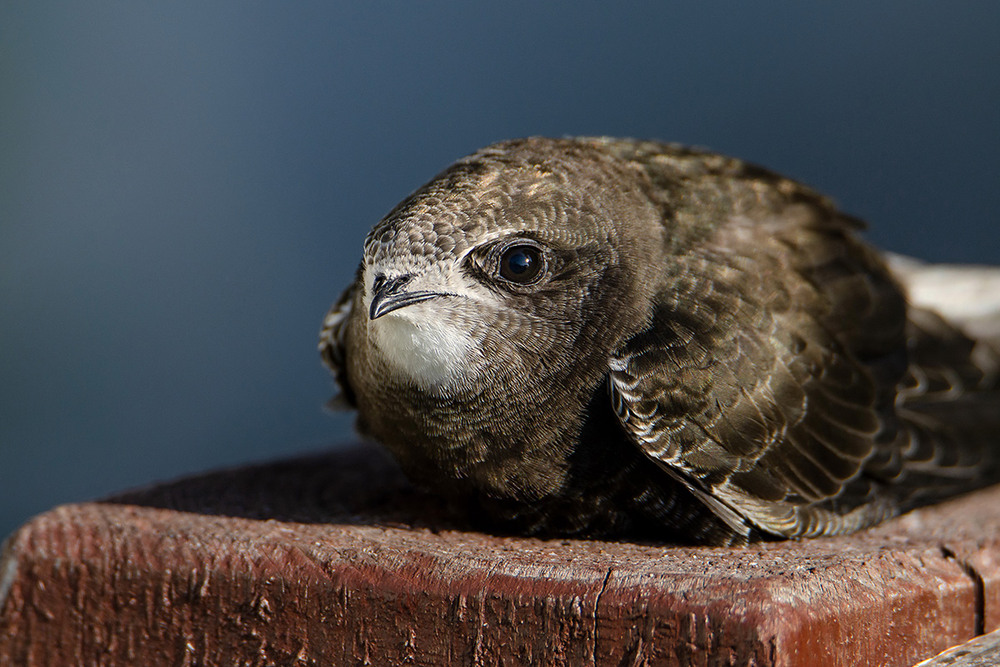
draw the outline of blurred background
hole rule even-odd
[[[293,455],[351,441],[351,418],[321,409],[333,388],[314,351],[322,315],[353,275],[366,231],[398,201],[455,159],[495,140],[527,135],[601,134],[681,141],[750,159],[811,184],[871,223],[870,238],[884,247],[936,261],[1000,263],[1000,2],[691,3],[525,2],[54,2],[34,0],[0,5],[0,537],[34,514],[55,505],[203,470]]]

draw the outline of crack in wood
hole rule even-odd
[[[972,581],[974,588],[974,636],[979,636],[985,634],[985,583],[982,575],[975,566],[970,563],[967,559],[959,558],[955,552],[946,545],[941,544],[940,549],[942,554],[945,559],[953,561]]]
[[[602,582],[601,587],[596,597],[595,601],[593,619],[593,644],[591,652],[592,664],[597,665],[597,652],[599,644],[598,630],[601,599],[607,587],[614,568],[609,567]]]

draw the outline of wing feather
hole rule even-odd
[[[318,349],[324,363],[334,375],[339,391],[328,403],[328,407],[335,409],[343,407],[350,408],[357,406],[354,394],[347,377],[346,344],[347,326],[355,298],[358,282],[354,281],[342,294],[325,316],[320,336]]]
[[[646,329],[629,340],[611,360],[610,385],[614,409],[641,449],[687,484],[732,527],[734,511],[749,525],[782,536],[808,536],[850,531],[881,521],[894,513],[997,479],[996,433],[1000,430],[1000,396],[994,371],[1000,363],[957,328],[929,310],[908,309],[901,290],[877,254],[854,237],[852,225],[818,200],[807,212],[774,210],[768,219],[734,216],[674,257]]]

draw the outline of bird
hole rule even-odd
[[[851,533],[917,507],[996,482],[1000,476],[1000,325],[990,335],[973,335],[955,318],[908,297],[905,277],[919,272],[914,263],[880,251],[861,238],[865,223],[838,210],[831,200],[803,184],[743,160],[677,144],[604,137],[528,138],[498,142],[455,162],[396,206],[368,233],[356,277],[324,318],[318,350],[339,387],[341,402],[357,410],[356,430],[385,447],[414,484],[444,497],[495,530],[544,537],[653,540],[667,543],[725,545]],[[1000,287],[997,269],[985,274]]]

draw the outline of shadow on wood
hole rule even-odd
[[[7,540],[0,570],[0,665],[449,664],[644,665],[663,664],[846,665],[910,665],[1000,625],[1000,487],[918,511],[860,535],[729,549],[660,546],[592,541],[530,539],[475,533],[438,501],[409,488],[396,468],[378,451],[362,447],[347,451],[215,473],[127,493],[99,502],[62,506],[35,518]]]

